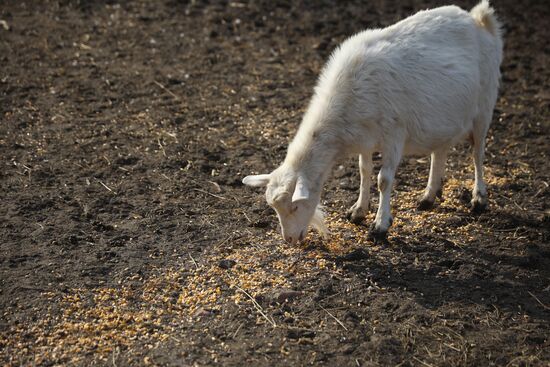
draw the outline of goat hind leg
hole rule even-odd
[[[485,140],[489,124],[480,119],[474,122],[473,137],[473,156],[475,172],[475,178],[471,204],[471,210],[475,213],[479,213],[485,210],[488,204],[486,184],[485,184],[483,176],[483,163],[485,152]]]
[[[448,151],[448,147],[432,152],[431,157],[431,161],[429,177],[427,186],[423,195],[417,206],[418,210],[426,210],[432,208],[435,201],[436,197],[442,198],[442,188],[445,171],[445,167]]]

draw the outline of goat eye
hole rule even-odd
[[[298,207],[299,206],[296,205],[292,206],[292,207],[290,212],[293,213],[297,211]]]

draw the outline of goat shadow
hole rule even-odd
[[[494,307],[513,313],[521,312],[535,319],[550,323],[550,293],[548,279],[550,279],[550,246],[547,241],[548,235],[545,224],[525,216],[497,209],[476,218],[472,215],[460,215],[468,219],[486,222],[493,216],[497,216],[502,228],[493,228],[487,227],[488,235],[498,241],[497,231],[507,231],[515,228],[531,231],[531,236],[517,241],[517,246],[500,250],[498,242],[481,246],[475,246],[476,242],[458,246],[457,244],[436,234],[430,235],[423,232],[421,240],[401,237],[397,234],[386,240],[384,251],[400,251],[395,256],[402,256],[409,259],[420,256],[428,260],[425,267],[414,266],[406,261],[397,265],[382,263],[377,258],[370,256],[366,250],[362,253],[350,253],[333,260],[349,274],[354,274],[364,279],[375,275],[376,284],[388,289],[404,288],[413,293],[417,302],[427,308],[435,310],[448,303],[469,304],[473,303],[490,309]],[[456,219],[441,219],[450,225],[456,225]]]

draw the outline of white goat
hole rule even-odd
[[[431,165],[428,183],[419,205],[420,210],[430,208],[441,191],[447,153],[453,145],[467,137],[472,140],[475,169],[472,210],[481,211],[487,206],[487,194],[483,176],[485,141],[497,96],[502,56],[502,42],[500,26],[488,1],[483,0],[468,13],[456,6],[447,6],[419,12],[387,28],[364,31],[349,38],[335,50],[321,75],[306,113],[282,165],[269,174],[248,176],[243,179],[244,184],[256,187],[267,185],[266,201],[276,210],[285,240],[290,243],[303,240],[310,224],[323,233],[327,233],[319,203],[322,187],[336,161],[349,154],[359,154],[361,181],[359,198],[347,213],[354,223],[363,220],[368,210],[373,152],[382,152],[382,166],[378,176],[379,206],[370,235],[382,239],[391,225],[390,194],[397,167],[404,154],[431,154]]]

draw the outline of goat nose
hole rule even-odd
[[[286,242],[290,243],[291,245],[293,242],[293,238],[289,236],[289,237],[286,238]]]

